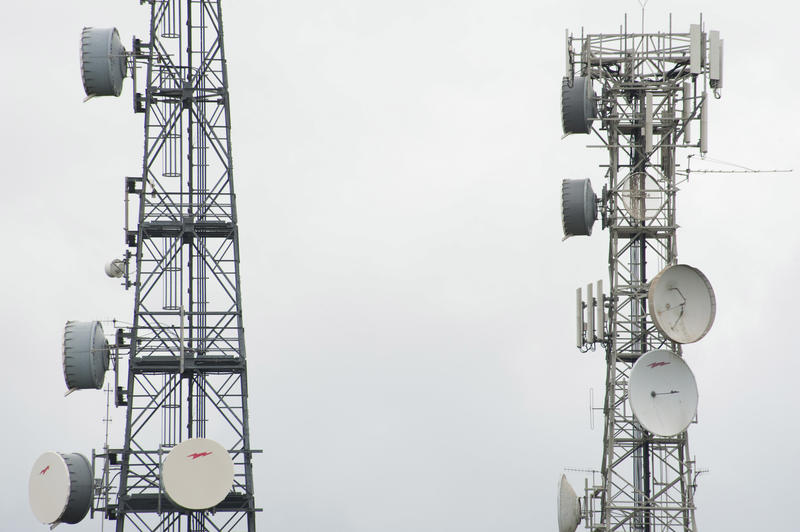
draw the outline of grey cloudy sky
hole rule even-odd
[[[574,288],[607,275],[607,232],[561,243],[559,200],[561,178],[591,177],[597,191],[602,185],[603,152],[584,149],[587,138],[561,138],[559,97],[564,31],[615,32],[628,11],[634,29],[641,20],[638,1],[574,2],[515,0],[275,0],[225,3],[224,19],[232,98],[233,144],[239,205],[245,323],[249,362],[252,445],[265,451],[254,462],[259,529],[285,532],[529,531],[555,529],[556,483],[564,467],[595,469],[600,466],[602,431],[588,429],[588,393],[601,397],[604,365],[600,354],[581,355],[572,347]],[[125,42],[146,32],[148,11],[137,2],[18,2],[7,8],[1,40],[6,53],[0,145],[4,158],[2,301],[5,361],[0,418],[5,481],[0,502],[4,530],[44,530],[27,508],[27,477],[33,460],[45,450],[89,453],[103,444],[103,392],[80,392],[65,399],[60,350],[64,322],[69,319],[131,319],[132,296],[102,274],[103,263],[122,252],[123,176],[141,172],[142,118],[131,113],[130,84],[119,100],[83,100],[77,55],[83,25],[118,26]],[[704,340],[685,349],[700,392],[699,423],[690,429],[691,449],[704,473],[696,496],[698,525],[705,531],[786,530],[790,525],[800,432],[796,403],[798,283],[797,172],[790,174],[697,175],[681,187],[678,203],[680,261],[702,268],[716,289],[718,308],[715,326]],[[710,158],[761,168],[799,168],[796,48],[797,7],[787,2],[649,1],[645,29],[666,31],[671,10],[675,31],[685,31],[700,15],[725,38],[725,90],[711,108]],[[112,445],[121,445],[123,411],[112,411]],[[99,530],[101,521],[88,519],[72,530]],[[583,485],[582,473],[569,473],[573,485]]]

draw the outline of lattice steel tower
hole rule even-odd
[[[608,156],[601,198],[594,195],[589,180],[565,180],[562,186],[564,236],[589,235],[598,213],[609,232],[609,294],[604,294],[601,282],[587,286],[586,295],[578,289],[577,345],[583,352],[599,344],[606,349],[603,456],[599,477],[586,482],[585,494],[579,499],[563,476],[559,496],[559,529],[572,532],[581,520],[592,531],[696,531],[694,498],[696,471],[689,449],[687,426],[696,419],[697,387],[683,356],[682,344],[700,340],[714,322],[715,295],[702,272],[678,263],[676,239],[677,148],[698,148],[703,155],[707,150],[709,93],[718,96],[722,85],[722,42],[717,31],[706,33],[702,24],[691,25],[688,33],[672,32],[671,23],[668,33],[628,33],[627,24],[618,33],[566,35],[567,69],[562,88],[562,115],[565,134],[595,132]],[[699,122],[699,135],[694,142],[690,129]]]
[[[116,530],[255,531],[255,508],[247,397],[248,393],[240,279],[237,217],[231,153],[229,96],[220,0],[150,0],[149,39],[133,39],[132,52],[125,52],[115,28],[85,28],[82,37],[82,72],[87,96],[119,96],[125,75],[133,77],[133,111],[144,114],[144,153],[142,174],[125,180],[125,240],[129,251],[106,267],[108,276],[124,278],[123,285],[135,293],[132,327],[118,329],[109,347],[99,322],[68,322],[64,347],[65,375],[69,389],[102,388],[103,372],[110,366],[115,372],[114,402],[126,411],[125,445],[92,454],[91,466],[80,454],[46,453],[34,467],[31,478],[31,501],[38,518],[44,523],[77,522],[90,509],[116,521]],[[59,514],[34,492],[65,484],[70,487],[65,511]],[[68,466],[66,477],[48,481],[51,471],[63,469],[62,461]],[[90,475],[90,507],[83,492],[86,474]],[[136,216],[137,224],[129,227],[129,217]]]

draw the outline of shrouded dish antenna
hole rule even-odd
[[[116,28],[105,28],[85,27],[82,32],[81,43],[81,72],[85,91],[87,96],[119,96],[121,92],[123,79],[126,75],[127,60],[125,51]]]
[[[29,502],[34,515],[41,523],[48,524],[62,523],[75,524],[82,520],[90,509],[92,493],[92,472],[90,464],[86,457],[79,453],[65,454],[53,452],[46,452],[35,461],[29,477]]]
[[[105,265],[105,272],[108,277],[113,278],[120,278],[124,274],[125,268],[125,264],[123,260],[117,259],[113,259]]]
[[[695,342],[703,338],[713,325],[716,309],[716,301],[714,291],[705,275],[699,269],[683,264],[668,267],[661,271],[651,282],[648,294],[648,303],[650,314],[658,330],[671,340],[682,344]]]
[[[231,490],[234,476],[233,463],[226,449],[214,440],[203,438],[193,438],[184,441],[174,447],[164,459],[161,475],[164,490],[168,498],[178,506],[192,510],[201,510],[211,508],[222,502]]]
[[[580,507],[579,500],[574,490],[563,473],[559,483],[558,504],[558,524],[559,532],[575,532],[580,521]]]
[[[628,395],[632,411],[636,419],[643,428],[654,434],[665,437],[677,435],[685,430],[696,415],[698,400],[698,392],[695,378],[690,368],[682,358],[667,350],[655,350],[642,355],[634,364],[630,372]]]
[[[565,238],[572,236],[586,236],[591,235],[592,227],[597,217],[597,197],[594,193],[589,179],[571,180],[567,179],[562,181],[562,218],[563,230]]]
[[[101,323],[97,321],[86,322],[68,321],[65,327],[63,346],[63,362],[65,381],[69,390],[88,389],[101,389],[105,373],[109,365],[109,344],[105,337]]]
[[[590,132],[593,121],[597,114],[595,95],[591,87],[591,81],[589,77],[575,76],[570,86],[570,80],[566,76],[562,81],[562,126],[565,134],[581,133],[585,134]]]

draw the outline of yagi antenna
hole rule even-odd
[[[705,156],[703,160],[736,167],[738,169],[732,170],[702,169],[691,170],[691,161],[694,154],[687,155],[687,169],[683,172],[677,172],[686,176],[687,181],[692,173],[721,174],[757,173],[788,173],[793,172],[793,169],[755,169],[737,164],[710,158]]]

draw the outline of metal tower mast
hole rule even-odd
[[[648,311],[649,282],[661,271],[677,263],[676,228],[676,148],[697,146],[703,154],[707,151],[708,85],[717,95],[721,84],[721,43],[718,32],[711,32],[709,41],[701,25],[691,25],[690,33],[630,33],[624,27],[616,34],[567,35],[567,75],[564,80],[564,133],[588,133],[593,130],[603,142],[598,147],[608,152],[602,198],[597,199],[605,228],[609,229],[609,295],[603,295],[601,282],[594,298],[591,285],[584,304],[579,291],[578,345],[583,351],[599,343],[606,349],[605,423],[600,484],[587,486],[580,513],[588,529],[595,531],[695,531],[695,470],[686,430],[667,438],[645,430],[634,415],[627,399],[632,365],[643,353],[662,348],[681,355],[683,348],[656,327]],[[692,143],[691,124],[700,122],[699,142]],[[586,115],[575,122],[575,113],[586,110]],[[575,231],[571,234],[591,234],[591,221],[586,232]],[[565,233],[569,216],[565,202]]]
[[[116,521],[116,531],[255,531],[255,508],[247,397],[247,377],[239,267],[238,231],[231,152],[229,96],[220,0],[149,0],[150,16],[149,40],[134,39],[132,53],[124,51],[116,28],[83,28],[81,48],[81,68],[87,96],[119,96],[126,73],[132,74],[134,112],[144,114],[144,156],[141,176],[125,178],[125,256],[106,265],[109,277],[124,277],[123,285],[135,293],[132,327],[116,330],[116,339],[110,346],[99,322],[67,322],[63,350],[65,380],[70,391],[102,387],[105,371],[113,367],[115,404],[126,408],[125,442],[122,448],[110,448],[108,443],[89,460],[79,453],[44,453],[34,465],[30,479],[31,506],[37,518],[44,524],[77,523],[90,511]],[[129,226],[130,213],[138,213],[135,227]],[[137,75],[144,74],[144,86],[137,89]]]
[[[117,519],[117,532],[129,525],[138,530],[256,530],[247,399],[247,378],[239,267],[238,231],[231,151],[228,81],[223,39],[221,1],[202,0],[151,0],[149,41],[133,40],[134,88],[138,66],[146,72],[143,92],[134,92],[134,111],[144,113],[144,151],[142,176],[126,178],[126,198],[138,203],[138,224],[135,229],[126,228],[127,245],[135,249],[134,317],[129,339],[129,359],[126,388],[118,388],[117,402],[126,406],[125,444],[117,459],[112,452],[108,459],[119,464],[118,502],[105,508],[106,514]],[[159,474],[164,454],[184,439],[211,436],[230,452],[235,468],[233,489],[213,512],[181,510],[163,496]]]

